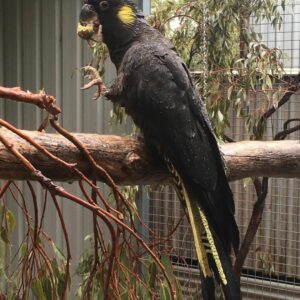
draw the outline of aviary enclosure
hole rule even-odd
[[[93,297],[104,299],[170,299],[176,294],[179,299],[201,299],[198,267],[188,222],[172,188],[140,185],[133,189],[118,187],[108,174],[116,175],[116,183],[135,183],[168,181],[164,170],[154,166],[139,142],[127,138],[88,136],[87,132],[100,134],[117,133],[121,135],[131,133],[132,127],[130,120],[121,126],[109,125],[112,107],[108,102],[92,101],[92,92],[80,92],[83,81],[79,69],[91,59],[91,51],[75,36],[81,1],[62,0],[48,1],[30,0],[0,1],[0,85],[8,87],[19,86],[34,92],[44,88],[46,92],[21,93],[18,89],[0,89],[0,106],[1,125],[0,136],[1,176],[10,180],[3,181],[0,189],[1,213],[0,273],[2,298],[9,299],[67,299]],[[236,269],[241,273],[243,299],[300,299],[300,179],[265,178],[253,180],[245,179],[231,183],[236,201],[236,215],[242,238],[249,234]],[[267,46],[283,50],[284,75],[278,85],[282,86],[282,97],[263,112],[267,120],[263,140],[299,140],[300,98],[299,94],[300,42],[300,2],[286,3],[281,28],[274,29],[270,22],[263,19],[256,23],[254,18],[248,20]],[[231,125],[223,135],[228,142],[252,139],[243,121],[233,111],[228,114]],[[250,113],[262,112],[264,91],[259,88],[246,94]],[[114,70],[106,63],[104,79],[108,86],[112,81]],[[52,133],[57,129],[59,137],[33,132],[25,132],[20,129],[46,131]],[[208,66],[194,72],[196,78],[204,79]],[[262,221],[252,243],[247,245],[247,240],[252,240],[254,229],[260,216]],[[224,86],[224,99],[228,98],[232,92]],[[202,54],[208,56],[203,49],[206,42],[202,41]],[[106,185],[96,182],[96,178],[105,181]],[[75,178],[80,178],[79,182],[68,184]],[[253,227],[248,227],[253,213]],[[11,102],[10,98],[28,103]],[[69,132],[83,132],[79,136]],[[144,7],[148,7],[148,1],[144,1]],[[285,169],[294,169],[292,164]],[[209,8],[202,6],[202,12]],[[208,25],[202,21],[201,27]],[[59,124],[69,131],[64,131]]]

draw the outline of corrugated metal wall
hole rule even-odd
[[[115,128],[111,128],[108,124],[110,116],[111,104],[106,101],[95,101],[91,100],[94,91],[83,92],[79,89],[83,84],[83,79],[78,69],[89,62],[92,56],[87,44],[82,42],[77,36],[76,32],[79,14],[83,0],[0,0],[0,85],[9,87],[20,86],[24,89],[36,92],[44,88],[47,94],[54,95],[63,111],[60,120],[63,126],[70,131],[77,132],[117,133],[124,134],[131,131],[131,125]],[[85,210],[64,199],[61,203],[69,232],[72,249],[73,268],[84,248],[84,237],[92,231],[91,214]],[[43,117],[41,111],[33,106],[0,100],[0,116],[20,128],[31,130],[37,129]],[[61,227],[53,204],[48,200],[45,222],[45,229],[58,244],[64,248]],[[16,214],[18,222],[17,232],[14,238],[15,247],[23,240],[25,227],[22,223],[23,217],[15,202],[11,200],[11,208]],[[115,67],[108,61],[104,78],[108,87],[113,80],[115,73]],[[64,184],[65,189],[80,193],[75,184]],[[139,5],[149,12],[149,1],[138,0]],[[28,190],[25,183],[20,182],[17,186],[28,195]],[[44,199],[44,192],[38,188],[40,204]]]
[[[58,103],[62,108],[61,122],[65,128],[71,131],[106,133],[112,131],[108,124],[111,106],[109,102],[91,100],[92,92],[83,92],[79,90],[82,85],[82,78],[78,69],[91,60],[91,52],[86,45],[77,37],[76,30],[79,12],[82,4],[82,0],[12,0],[8,1],[0,0],[0,85],[7,86],[20,86],[24,89],[35,92],[43,88],[47,93],[56,96]],[[83,250],[84,236],[92,231],[91,214],[64,199],[62,205],[64,215],[67,221],[72,247],[73,265]],[[37,129],[42,119],[42,112],[33,106],[7,101],[0,101],[0,116],[20,128],[31,130]],[[63,239],[60,223],[52,203],[48,200],[47,213],[45,219],[45,229],[62,247]],[[22,226],[22,215],[15,202],[11,200],[11,209],[15,211],[18,220],[17,233],[14,239],[14,245],[18,245],[24,236],[25,226]],[[115,72],[113,66],[109,65],[106,69],[105,81],[109,84],[112,80]],[[39,189],[39,199],[41,204],[44,197],[43,190]],[[76,187],[66,183],[65,187],[76,191]],[[26,191],[25,183],[19,183],[19,187]],[[121,128],[118,132],[125,132]]]
[[[12,0],[8,1],[0,0],[0,85],[11,86],[19,86],[34,91],[44,88],[47,93],[55,95],[63,110],[61,122],[69,130],[73,131],[106,133],[111,131],[108,122],[110,107],[109,102],[91,101],[91,92],[81,92],[82,78],[77,70],[91,58],[90,51],[76,36],[76,29],[81,0]],[[91,217],[89,213],[69,203],[65,200],[62,204],[64,214],[66,218],[72,244],[73,261],[75,262],[83,249],[83,237],[91,231]],[[0,117],[4,117],[21,128],[32,130],[37,128],[42,118],[41,111],[31,106],[26,106],[16,103],[0,101]],[[275,207],[274,216],[279,220],[271,219],[280,227],[276,228],[283,234],[294,233],[293,237],[287,237],[286,242],[294,243],[287,248],[300,249],[295,246],[299,241],[294,236],[299,235],[299,228],[288,228],[293,224],[299,224],[295,219],[299,212],[292,213],[294,222],[286,222],[287,215],[291,216],[292,205],[284,206]],[[171,215],[167,216],[161,212],[172,211],[170,204],[175,206],[176,218],[180,217],[178,204],[170,203],[165,199],[162,203],[160,199],[167,196],[159,195],[160,202],[163,207],[155,206],[159,211],[150,213],[150,221],[158,224],[161,231],[164,225],[171,227],[175,219]],[[60,225],[53,206],[49,202],[45,224],[45,228],[61,245],[63,240]],[[279,183],[277,187],[269,194],[274,196],[272,203],[279,203],[282,198],[283,186],[295,191],[292,201],[299,201],[299,188],[293,189],[296,183],[289,180],[273,180]],[[290,257],[291,261],[285,262],[286,268],[278,271],[293,274],[299,274],[299,255],[294,253]],[[187,227],[181,227],[180,232],[175,241],[183,250],[187,246],[192,247],[192,241],[188,238]],[[105,79],[109,85],[114,75],[114,68],[108,66]],[[17,230],[16,243],[24,236],[24,226],[19,225]],[[262,231],[270,229],[271,224],[261,229],[257,241],[264,241]],[[254,265],[253,260],[256,253],[252,253],[249,258],[247,264]],[[18,220],[22,219],[21,214],[14,203],[12,208],[17,212]],[[149,1],[145,1],[144,8],[149,9]],[[275,214],[285,209],[287,214]],[[272,240],[276,242],[276,237],[273,230]],[[291,68],[299,67],[292,61]],[[278,249],[287,249],[278,244]],[[241,193],[241,186],[235,193]],[[271,207],[269,202],[266,215]],[[24,184],[20,182],[19,186],[23,188]],[[67,189],[75,187],[65,185]],[[43,193],[40,189],[40,195],[42,199]],[[124,128],[118,132],[126,132]],[[299,48],[297,54],[297,60],[299,56]],[[286,226],[284,230],[279,226]],[[192,257],[190,251],[187,256]],[[267,218],[265,223],[270,222]],[[281,242],[277,238],[277,243]],[[283,215],[285,219],[281,219]]]
[[[48,93],[56,96],[59,104],[63,109],[63,125],[72,131],[98,132],[103,131],[107,120],[103,114],[107,103],[89,101],[91,95],[84,92],[85,98],[80,90],[82,79],[78,70],[82,65],[90,59],[90,52],[76,36],[76,28],[80,9],[82,1],[62,0],[47,1],[43,0],[17,0],[7,1],[1,0],[1,28],[0,53],[2,58],[0,64],[1,84],[8,86],[19,85],[27,89],[34,91],[44,88]],[[40,111],[28,106],[17,104],[5,103],[2,111],[8,120],[20,126],[30,129],[35,129],[41,119]],[[106,74],[107,80],[111,80],[110,74]]]

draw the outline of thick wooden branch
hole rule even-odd
[[[119,184],[160,184],[170,182],[170,177],[162,165],[153,161],[142,142],[132,138],[115,136],[91,134],[76,134],[77,138],[84,143],[95,159]],[[247,177],[260,176],[290,178],[295,177],[300,178],[300,141],[284,141],[264,142],[244,141],[235,143],[225,144],[221,146],[228,168],[228,175],[230,180],[235,180]],[[72,181],[77,180],[73,172],[59,165],[55,161],[51,161],[23,140],[7,130],[2,128],[0,134],[8,140],[38,169],[46,176],[57,181]],[[75,146],[60,135],[36,132],[23,131],[43,147],[60,158],[70,163],[77,163],[78,167],[85,174],[91,177],[91,169]],[[0,143],[0,179],[10,179],[17,180],[32,179],[16,158]]]

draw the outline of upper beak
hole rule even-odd
[[[100,21],[97,13],[94,9],[92,5],[84,4],[81,10],[79,19],[80,23],[78,26],[77,31],[79,36],[84,39],[87,40],[101,41],[102,40],[101,27]]]
[[[95,22],[93,21],[98,20],[99,22],[97,14],[92,5],[86,4],[84,4],[81,10],[79,19],[82,26],[85,26],[89,24]]]

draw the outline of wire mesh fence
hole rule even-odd
[[[243,268],[241,284],[244,299],[300,299],[300,179],[283,179],[279,178],[270,180],[269,189],[262,221]],[[174,191],[170,186],[165,188],[152,191],[150,196],[149,223],[152,230],[158,237],[165,237],[174,232],[165,246],[173,263],[174,268],[183,288],[186,299],[202,299],[199,295],[200,288],[198,265],[192,236],[187,219]],[[283,16],[283,23],[280,29],[274,29],[269,22],[263,21],[255,27],[256,32],[261,32],[262,41],[270,47],[276,47],[284,51],[284,65],[287,76],[299,73],[300,61],[300,1],[294,1],[293,5],[288,5]],[[257,198],[253,185],[246,180],[232,183],[236,207],[236,217],[242,240],[245,235],[255,202]],[[300,95],[294,95],[287,104],[282,107],[268,120],[265,139],[272,140],[278,132],[283,130],[284,124],[287,120],[300,117]],[[231,129],[227,134],[235,140],[244,140],[249,138],[243,121],[233,116]],[[259,92],[248,95],[249,99],[253,105],[253,110],[260,106],[262,100]],[[300,139],[299,131],[288,136],[289,139]]]
[[[271,179],[267,200],[262,222],[243,268],[242,279],[242,287],[244,299],[300,299],[300,223],[299,219],[300,211],[300,179],[280,179]],[[199,295],[200,286],[197,260],[192,235],[183,210],[174,190],[170,187],[165,187],[164,189],[152,192],[151,197],[149,221],[152,229],[158,237],[166,237],[177,228],[165,247],[170,256],[177,274],[184,288],[186,299],[197,299],[195,295]],[[236,217],[242,239],[245,235],[256,198],[254,187],[246,181],[239,181],[231,184],[235,199],[236,207]],[[300,97],[294,96],[293,107],[285,109],[292,109],[293,114],[300,114]],[[274,125],[276,116],[269,123],[269,131],[273,132],[276,126],[280,127],[284,120],[278,116],[278,124]],[[237,130],[233,136],[240,137],[243,130]],[[299,139],[300,135],[296,133],[289,138]],[[283,111],[277,114],[283,114]]]

